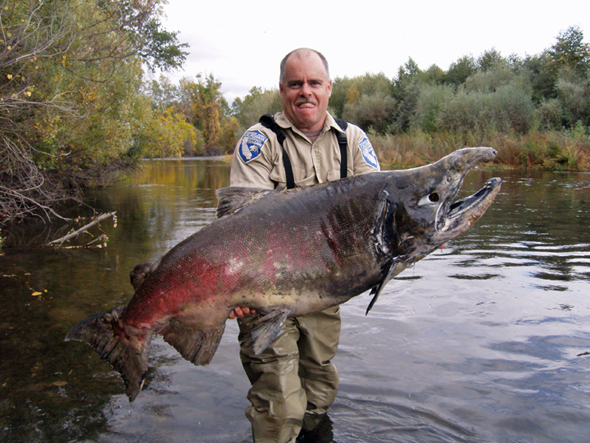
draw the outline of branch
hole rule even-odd
[[[103,220],[111,217],[115,217],[116,212],[110,212],[103,214],[99,215],[96,219],[77,230],[71,233],[56,240],[54,240],[46,244],[46,246],[50,246],[55,245],[59,243],[60,247],[65,241],[76,237],[80,234],[87,231],[90,228],[98,223]],[[94,242],[90,242],[87,246],[93,243]]]

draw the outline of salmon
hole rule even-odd
[[[223,334],[226,320],[235,307],[251,307],[259,314],[253,331],[254,351],[259,354],[275,339],[287,317],[304,315],[343,303],[364,292],[371,291],[372,299],[367,310],[367,314],[387,283],[406,268],[466,231],[484,214],[500,190],[501,179],[492,178],[475,195],[455,201],[466,174],[479,162],[493,160],[497,154],[493,148],[463,148],[430,165],[407,170],[371,172],[324,184],[279,192],[246,188],[225,188],[218,191],[218,219],[178,244],[155,262],[137,266],[131,276],[136,289],[128,304],[81,321],[68,332],[66,339],[86,342],[122,376],[130,402],[134,400],[141,390],[147,370],[149,345],[154,333],[159,334],[187,360],[197,365],[207,365],[213,357]]]

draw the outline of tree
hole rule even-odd
[[[562,123],[565,127],[574,128],[579,121],[581,125],[590,126],[590,81],[577,75],[577,70],[573,67],[563,67],[560,71],[556,84],[557,93],[561,107],[563,119]]]
[[[267,113],[274,114],[282,109],[282,101],[278,90],[274,88],[270,90],[263,90],[259,87],[252,87],[244,99],[236,98],[232,105],[232,111],[237,119],[242,130],[243,131],[259,121],[260,117]]]
[[[477,71],[477,68],[474,60],[472,56],[464,56],[452,64],[447,71],[445,77],[445,82],[457,86],[465,82],[466,79]]]
[[[83,115],[82,109],[58,94],[48,98],[38,95],[36,79],[44,72],[43,65],[50,60],[65,56],[74,41],[74,34],[68,26],[67,9],[46,7],[34,1],[17,2],[3,0],[0,4],[1,41],[2,49],[0,53],[0,223],[18,218],[40,209],[47,215],[57,215],[52,208],[53,203],[76,196],[77,192],[69,192],[49,178],[34,160],[35,150],[30,140],[30,134],[34,129],[33,116],[40,111],[53,114],[57,118],[61,116],[79,118]]]
[[[347,103],[344,108],[343,119],[356,124],[366,131],[372,129],[379,133],[384,133],[393,119],[396,102],[391,96],[380,93],[376,93],[371,95],[363,94],[357,103]]]
[[[550,67],[550,58],[546,50],[542,54],[533,56],[527,56],[522,63],[522,69],[529,78],[530,83],[532,87],[532,96],[534,101],[538,104],[546,100],[549,100],[557,97],[557,93],[555,88],[556,74]]]
[[[346,99],[347,103],[352,105],[356,105],[360,99],[361,96],[359,91],[356,85],[354,84],[348,88],[346,95]]]
[[[184,106],[185,112],[190,122],[202,132],[205,139],[206,146],[212,147],[217,143],[221,127],[221,102],[223,99],[220,89],[221,83],[215,80],[214,76],[211,74],[203,81],[201,74],[196,76],[197,81],[185,78],[181,79],[180,86],[185,101]]]
[[[393,81],[393,97],[399,100],[403,101],[407,87],[420,81],[421,79],[422,73],[415,61],[411,58],[403,65],[405,66],[399,68],[397,77]]]
[[[583,78],[587,78],[590,65],[590,45],[583,42],[583,33],[579,27],[571,27],[560,33],[557,38],[557,42],[547,51],[550,57],[550,65],[555,74],[561,68],[565,66],[573,69],[576,74]]]
[[[158,32],[163,33],[159,21],[161,0],[107,2],[102,0],[79,0],[42,2],[37,0],[0,0],[0,151],[0,223],[39,212],[47,217],[57,215],[52,208],[60,201],[79,197],[87,185],[110,171],[126,167],[135,161],[142,132],[153,116],[143,111],[146,103],[142,93],[142,65],[175,68],[183,61],[184,52],[171,33],[167,38],[168,49],[176,45],[178,51],[158,52],[152,42]]]
[[[485,72],[501,64],[505,64],[506,60],[495,48],[486,51],[477,59],[477,67],[478,71]]]

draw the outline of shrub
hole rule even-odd
[[[446,107],[454,98],[454,92],[453,88],[447,85],[424,85],[420,90],[414,113],[410,119],[410,127],[414,130],[421,129],[427,132],[436,132],[439,128],[439,117]]]
[[[349,103],[345,104],[342,118],[356,124],[366,131],[370,128],[379,133],[384,133],[388,127],[393,117],[396,106],[395,99],[382,93],[378,93],[370,95],[362,95],[357,104]]]
[[[560,101],[557,99],[543,99],[535,111],[535,119],[540,125],[541,129],[550,130],[556,130],[561,129],[563,120],[563,113]]]

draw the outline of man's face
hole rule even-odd
[[[282,99],[284,113],[293,124],[300,130],[317,130],[322,128],[325,120],[329,100],[332,90],[332,83],[329,79],[323,63],[318,55],[314,53],[294,53],[287,59],[284,70],[284,77],[280,87],[280,95]]]

